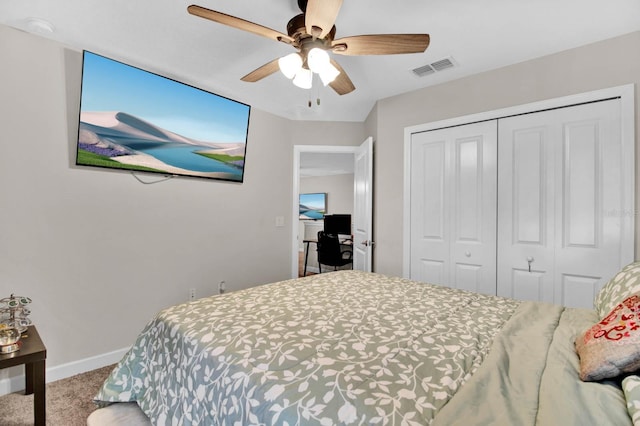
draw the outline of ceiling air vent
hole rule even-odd
[[[430,74],[454,67],[455,65],[451,58],[446,58],[439,60],[427,65],[421,66],[412,70],[413,73],[419,77],[423,77]]]
[[[429,65],[426,65],[419,67],[412,70],[414,74],[415,74],[420,77],[422,77],[431,74],[435,72],[435,69],[433,68]]]

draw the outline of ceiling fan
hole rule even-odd
[[[246,75],[240,79],[247,82],[256,82],[274,73],[279,69],[299,87],[311,88],[314,73],[318,74],[325,85],[329,85],[340,96],[354,91],[355,87],[346,73],[336,61],[330,58],[327,52],[342,55],[379,55],[417,53],[425,51],[431,40],[429,34],[384,34],[351,36],[335,39],[336,28],[334,24],[343,1],[339,0],[297,0],[302,13],[295,16],[288,22],[286,34],[243,19],[195,5],[190,5],[187,9],[190,14],[291,45],[299,51],[269,62]]]

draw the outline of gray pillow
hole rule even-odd
[[[610,311],[629,296],[640,291],[640,261],[629,264],[626,266],[605,284],[597,295],[594,300],[594,308],[601,319],[608,315]]]

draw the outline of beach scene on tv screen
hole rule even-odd
[[[83,165],[219,179],[242,182],[245,164],[246,142],[250,107],[246,105],[168,78],[85,51],[84,56],[78,140],[77,164]]]

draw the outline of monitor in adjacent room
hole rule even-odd
[[[76,164],[80,165],[141,172],[153,172],[168,175],[196,177],[238,182],[242,182],[245,168],[245,157],[250,111],[250,106],[166,77],[86,51],[83,55],[82,81]]]
[[[343,235],[351,235],[351,214],[333,214],[331,215],[324,215],[324,232],[328,234]]]

